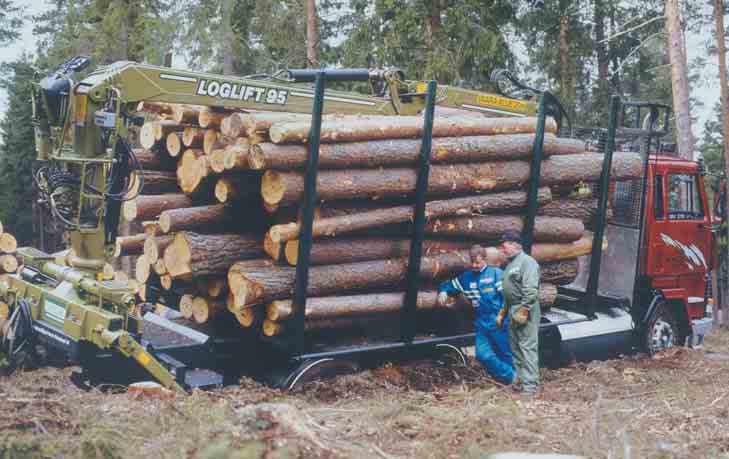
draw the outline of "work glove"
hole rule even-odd
[[[446,292],[440,292],[437,297],[436,301],[437,305],[443,307],[448,305],[448,296]]]
[[[529,309],[521,305],[515,312],[512,319],[516,324],[520,325],[524,325],[528,322],[529,318]]]
[[[506,318],[507,312],[506,308],[502,308],[499,312],[496,318],[495,322],[498,329],[502,329],[504,320]]]

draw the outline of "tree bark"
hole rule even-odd
[[[140,111],[162,115],[172,114],[173,104],[160,102],[140,101],[136,107],[137,111]]]
[[[175,162],[171,160],[167,157],[163,157],[152,150],[138,148],[134,150],[134,154],[141,168],[145,170],[161,170],[170,171],[175,169]]]
[[[319,152],[319,165],[321,169],[370,168],[401,166],[413,164],[419,158],[421,139],[391,139],[372,141],[326,144],[321,145]],[[531,155],[534,139],[534,134],[515,134],[508,135],[434,138],[431,152],[431,162],[435,164],[523,159]],[[305,167],[308,156],[308,147],[294,144],[282,145],[271,143],[262,143],[251,147],[249,163],[252,169],[300,170]],[[558,138],[551,134],[546,134],[544,145],[544,156],[586,153],[587,149],[585,143],[578,140]]]
[[[538,215],[571,218],[578,219],[582,221],[586,228],[593,229],[597,215],[597,199],[593,198],[571,199],[567,197],[562,199],[554,199],[540,207],[538,211]],[[612,216],[612,209],[608,208],[606,216],[609,220]]]
[[[522,191],[511,191],[505,192],[427,202],[425,210],[427,219],[455,215],[470,215],[474,213],[489,213],[499,210],[518,209],[524,207],[527,202],[527,194]],[[412,221],[414,208],[410,205],[367,211],[353,214],[315,220],[312,229],[314,237],[331,236],[384,225]],[[297,238],[300,230],[300,223],[273,225],[268,232],[271,241],[279,243]],[[537,201],[542,204],[551,200],[551,194],[547,188],[540,188]]]
[[[122,208],[122,216],[126,221],[145,220],[149,220],[158,216],[163,211],[171,209],[193,207],[193,202],[187,195],[180,193],[168,193],[170,194],[152,195],[142,195],[132,200],[124,202]]]
[[[416,138],[422,136],[423,121],[421,117],[393,116],[386,124],[381,118],[367,119],[326,120],[322,121],[321,141],[325,143],[406,138]],[[432,137],[455,137],[483,135],[531,133],[535,132],[537,119],[533,117],[517,118],[507,118],[464,117],[456,118],[435,119]],[[310,122],[291,122],[271,125],[269,135],[273,143],[307,143],[310,127]],[[551,117],[546,124],[546,132],[556,133],[557,125]]]
[[[140,191],[140,194],[147,195],[154,195],[178,192],[179,189],[175,172],[165,171],[156,171],[144,170],[141,174],[143,176],[144,184]],[[134,171],[133,174],[136,177],[140,177],[140,171]]]
[[[194,277],[226,274],[230,266],[239,260],[258,258],[263,255],[261,239],[256,236],[240,235],[204,235],[188,232],[182,232],[175,235],[173,243],[165,250],[164,259],[169,273],[173,279],[189,280]]]
[[[144,233],[127,236],[117,236],[115,243],[114,257],[128,256],[141,254],[146,236]]]
[[[166,248],[174,241],[174,235],[165,235],[163,236],[147,236],[144,243],[143,250],[144,255],[150,264],[154,263],[159,259],[160,259]]]
[[[527,183],[530,175],[530,164],[525,161],[507,161],[469,164],[437,165],[431,167],[428,188],[428,195],[448,195],[494,191],[520,187]],[[317,197],[321,200],[354,199],[371,198],[375,199],[413,195],[418,174],[414,169],[399,169],[322,171],[318,174],[317,187]],[[582,155],[554,156],[542,163],[541,185],[550,185],[596,181],[600,176],[603,158],[602,154],[586,154]],[[261,192],[266,205],[283,207],[300,201],[303,195],[304,179],[301,173],[269,171],[263,177]],[[616,153],[613,161],[612,176],[614,180],[634,178],[641,176],[642,164],[640,156],[634,153]]]
[[[249,136],[256,133],[267,133],[274,123],[310,122],[311,116],[307,114],[272,112],[258,112],[252,113],[239,114],[238,120],[230,120],[230,130],[226,135],[234,136],[247,135]]]
[[[405,280],[408,262],[404,259],[389,259],[336,265],[316,266],[310,268],[307,296],[321,296],[373,289],[397,287]],[[279,299],[290,298],[293,292],[296,268],[267,265],[242,265],[235,263],[228,272],[228,282],[237,307],[242,307],[252,304],[266,303]],[[426,280],[440,280],[459,273],[470,268],[470,258],[466,251],[455,251],[422,258],[420,274]],[[542,266],[542,282],[564,282],[575,278],[577,271],[577,262],[555,262]]]
[[[491,215],[485,216],[451,217],[435,219],[425,223],[425,233],[433,236],[462,237],[479,240],[496,241],[508,230],[521,232],[524,226],[524,217],[513,215]],[[535,218],[534,234],[534,241],[541,242],[571,242],[581,238],[585,230],[583,223],[576,219],[557,217],[545,217],[539,216]]]
[[[216,184],[214,193],[217,200],[221,203],[228,203],[242,200],[251,197],[257,197],[258,193],[260,189],[261,177],[258,175],[241,174],[229,176],[219,178]]]
[[[209,205],[174,209],[163,211],[160,215],[159,221],[161,230],[166,233],[188,230],[193,230],[212,225],[221,225],[229,221],[231,217],[227,207],[221,204]]]
[[[694,140],[691,125],[690,107],[689,98],[688,70],[686,63],[683,35],[681,27],[679,0],[665,0],[666,29],[671,67],[673,103],[679,151],[679,156],[688,159],[693,159],[694,149]]]
[[[315,0],[306,0],[306,14],[307,18],[306,27],[307,41],[306,45],[307,57],[307,68],[315,68],[319,67],[318,52],[317,52],[319,40],[318,19]]]

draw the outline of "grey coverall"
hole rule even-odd
[[[539,265],[532,257],[522,251],[510,261],[504,272],[503,285],[506,305],[510,319],[509,326],[510,342],[516,374],[522,384],[525,391],[535,391],[539,384],[539,366],[538,343],[539,325],[541,318],[541,314],[539,302],[539,286],[540,282]],[[517,324],[514,320],[514,313],[523,306],[529,309],[529,318],[527,323],[523,325]]]

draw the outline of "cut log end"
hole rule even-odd
[[[5,255],[0,255],[0,272],[9,273],[15,273],[18,268],[18,262],[17,258],[13,255],[7,254],[3,254]]]
[[[146,283],[149,278],[150,274],[150,264],[145,256],[141,254],[137,259],[135,267],[135,279],[140,283]]]
[[[15,237],[8,233],[2,233],[0,236],[0,252],[9,253],[14,253],[17,249],[17,241]]]
[[[179,303],[179,309],[182,316],[186,319],[192,319],[193,315],[193,305],[194,299],[193,295],[189,294],[185,294],[180,297]]]
[[[278,206],[284,196],[286,189],[284,182],[280,174],[274,171],[266,171],[263,176],[261,187],[261,194],[266,205],[271,206]]]

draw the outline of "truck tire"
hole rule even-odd
[[[660,302],[656,308],[655,312],[649,320],[645,329],[643,343],[645,350],[649,355],[653,355],[671,347],[682,345],[685,339],[682,335],[676,316],[670,305],[665,302]]]

